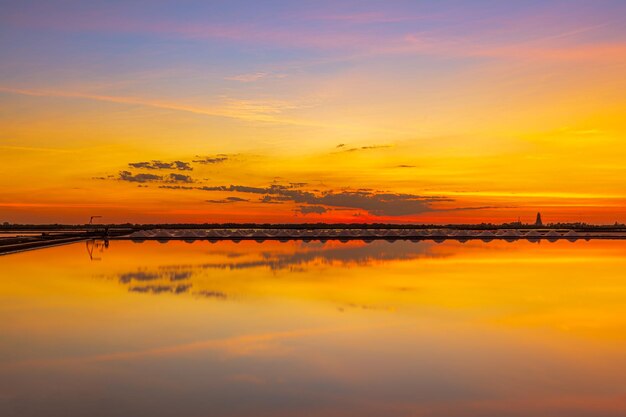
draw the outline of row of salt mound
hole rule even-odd
[[[286,229],[272,229],[258,230],[246,229],[238,230],[216,229],[200,230],[180,229],[176,230],[154,229],[152,230],[139,230],[129,235],[130,238],[183,238],[190,237],[194,238],[213,237],[227,238],[248,237],[291,237],[320,236],[324,237],[343,236],[359,237],[412,236],[451,237],[466,237],[470,236],[483,237],[548,237],[581,237],[582,235],[572,229],[563,234],[553,230],[543,233],[536,230],[531,230],[524,235],[517,230],[507,229],[494,232],[488,230],[482,231],[453,230],[431,229],[426,230],[412,229],[323,229],[316,230]]]
[[[152,235],[154,234],[150,231],[142,230],[134,232],[133,233],[129,235],[129,237],[134,238],[146,238],[154,236]]]
[[[544,235],[546,237],[560,237],[562,236],[561,233],[558,232],[554,230],[551,230]]]
[[[511,230],[509,229],[500,234],[500,236],[507,237],[520,237],[521,235],[519,231],[517,230]]]

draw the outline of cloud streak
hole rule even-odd
[[[213,157],[202,157],[198,155],[196,157],[201,159],[194,160],[191,162],[199,164],[206,165],[216,164],[228,161],[228,156],[221,154]]]
[[[240,202],[247,202],[251,200],[247,199],[236,197],[231,196],[224,199],[218,200],[205,200],[210,203],[225,204]]]
[[[322,206],[297,206],[299,207],[295,210],[299,213],[304,215],[311,214],[323,214],[327,212],[326,208]]]
[[[118,180],[129,182],[138,183],[156,182],[177,183],[194,183],[193,178],[187,175],[174,173],[164,176],[147,173],[142,173],[134,174],[129,171],[120,171],[118,176]]]
[[[188,162],[178,161],[169,162],[165,162],[157,160],[154,160],[150,162],[142,162],[128,163],[129,167],[138,169],[161,170],[193,170],[193,169]]]
[[[225,99],[221,105],[200,107],[157,100],[151,100],[137,97],[102,95],[71,91],[28,89],[23,89],[0,86],[0,92],[35,97],[54,97],[80,99],[130,105],[137,105],[159,109],[179,111],[204,116],[230,118],[250,122],[260,122],[278,124],[302,126],[315,126],[315,123],[284,117],[282,113],[301,107],[296,104],[283,101],[266,100],[262,101],[251,100]]]
[[[158,175],[142,173],[138,174],[134,174],[129,171],[120,171],[118,178],[119,180],[129,182],[145,183],[148,182],[162,181],[163,177]]]

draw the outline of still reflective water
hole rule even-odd
[[[112,241],[108,247],[89,242],[0,257],[0,416],[491,416],[626,416],[626,241],[541,242],[401,242],[286,242],[148,242]]]

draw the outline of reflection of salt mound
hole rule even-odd
[[[487,242],[488,242],[494,239],[495,235],[492,231],[485,230],[478,235],[482,241]]]
[[[555,230],[550,230],[549,232],[544,235],[550,243],[551,242],[555,242],[560,238],[563,236]]]
[[[520,238],[520,233],[516,230],[506,230],[499,236],[502,238],[506,241],[509,242],[513,242]]]
[[[573,243],[577,241],[580,236],[581,235],[577,232],[573,230],[569,230],[568,232],[563,235],[563,236],[567,238],[568,241]]]

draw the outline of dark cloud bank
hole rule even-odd
[[[179,189],[190,189],[207,191],[243,193],[262,195],[259,202],[278,204],[285,202],[292,202],[300,205],[297,210],[300,214],[322,214],[327,211],[326,207],[360,209],[377,216],[399,216],[419,214],[436,210],[430,204],[437,202],[451,202],[451,199],[439,196],[421,196],[412,194],[379,192],[368,190],[346,191],[332,191],[316,193],[300,189],[295,186],[274,185],[267,187],[255,187],[240,185],[218,186],[205,186],[191,187],[172,185],[164,185],[160,188]],[[234,202],[239,200],[227,200],[209,200],[213,202]]]
[[[321,215],[332,209],[339,210],[361,210],[375,216],[399,216],[416,215],[436,211],[489,209],[495,207],[489,206],[446,209],[433,207],[433,203],[452,202],[456,200],[441,196],[427,196],[405,193],[382,192],[370,189],[330,191],[309,191],[302,189],[307,183],[290,183],[286,185],[274,184],[267,187],[256,187],[241,185],[200,186],[190,175],[179,173],[159,174],[147,172],[135,173],[125,170],[120,171],[116,179],[132,183],[160,183],[159,188],[182,190],[198,190],[210,192],[220,192],[253,194],[260,195],[255,201],[264,204],[277,204],[292,203],[296,205],[295,212],[304,215],[316,214]],[[137,162],[127,164],[134,169],[192,171],[191,163],[182,161],[165,162],[156,160],[149,162]],[[231,159],[226,153],[212,156],[196,156],[192,163],[205,165],[220,164]],[[207,199],[206,202],[214,204],[229,204],[253,201],[248,198],[229,196],[221,199]],[[366,150],[391,147],[389,145],[376,145],[345,149],[344,143],[336,146],[344,151]],[[398,165],[397,168],[412,168],[412,165]]]

